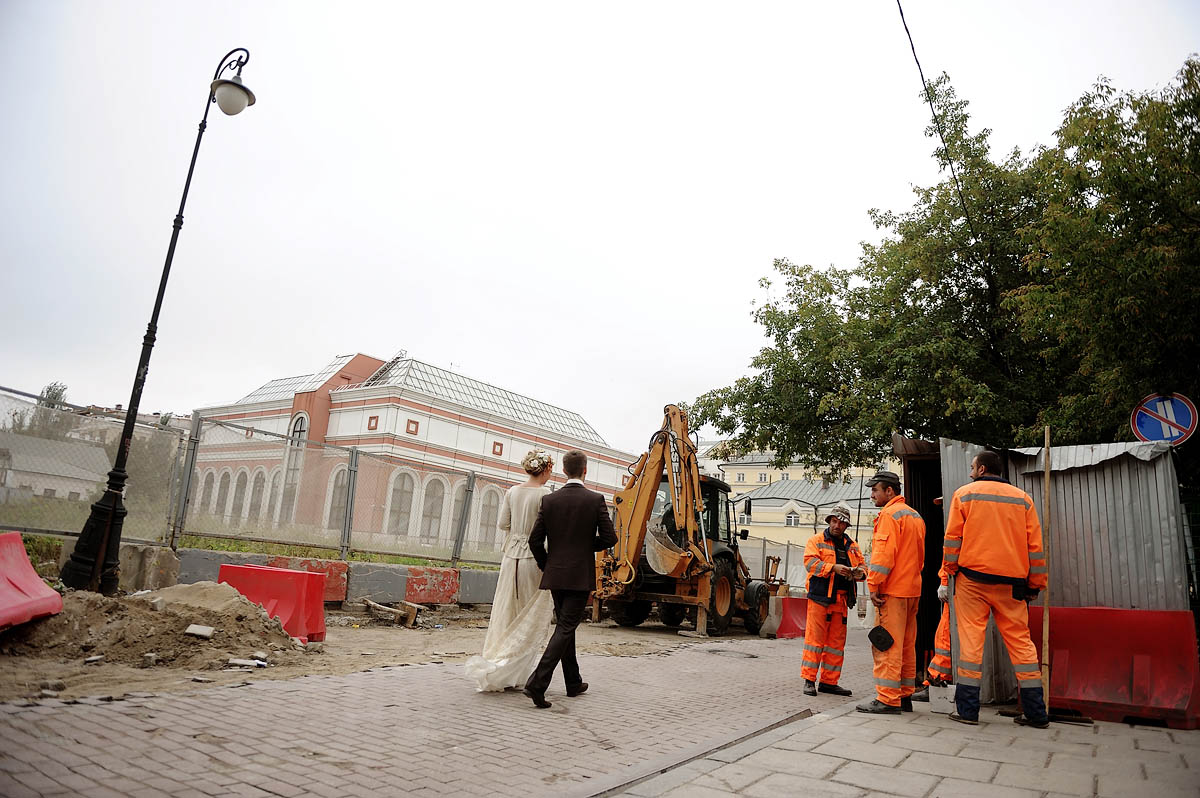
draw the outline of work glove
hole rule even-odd
[[[940,602],[948,602],[950,597],[950,593],[948,585],[940,585],[937,591],[937,595]]]
[[[1025,602],[1032,602],[1036,600],[1040,594],[1040,590],[1029,588],[1027,587],[1025,591]]]

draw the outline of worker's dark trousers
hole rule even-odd
[[[557,621],[555,630],[537,667],[526,682],[526,688],[543,694],[551,681],[556,666],[561,662],[566,685],[569,689],[582,683],[575,647],[575,630],[582,620],[590,591],[562,590],[551,590]]]
[[[972,720],[978,720],[980,708],[980,686],[957,684],[955,696],[957,714],[961,717]],[[1048,720],[1042,686],[1020,688],[1020,700],[1022,710],[1027,718],[1036,722],[1042,722]]]

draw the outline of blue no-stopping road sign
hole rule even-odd
[[[1139,402],[1132,412],[1130,422],[1134,434],[1140,441],[1153,442],[1161,441],[1176,445],[1181,444],[1196,431],[1198,419],[1196,406],[1191,400],[1180,394],[1166,396],[1151,394]]]

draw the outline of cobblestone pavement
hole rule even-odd
[[[833,710],[847,700],[833,695],[803,696],[799,674],[802,640],[770,641],[740,636],[701,642],[665,654],[634,657],[581,656],[581,667],[591,691],[572,700],[565,697],[559,673],[548,694],[554,708],[538,711],[520,692],[477,694],[453,664],[381,668],[339,677],[311,677],[161,696],[134,695],[115,702],[88,698],[76,704],[50,700],[0,704],[0,795],[10,798],[61,795],[199,798],[206,796],[295,796],[588,795],[614,788],[708,753],[808,711]],[[842,683],[862,696],[870,684],[870,655],[864,632],[852,622]]]
[[[928,705],[915,704],[916,712],[899,716],[871,716],[856,712],[852,703],[779,727],[635,784],[621,794],[643,798],[728,798],[732,795],[771,798],[782,796],[873,798],[877,796],[908,796],[912,798],[1065,798],[1069,796],[1100,796],[1104,798],[1197,798],[1200,794],[1200,731],[1181,731],[1106,723],[1084,726],[1053,723],[1047,731],[1023,728],[985,706],[978,727],[965,726],[929,711]]]

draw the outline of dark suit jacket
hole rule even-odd
[[[572,483],[543,497],[538,515],[529,538],[530,549],[543,573],[540,589],[555,589],[589,591],[595,589],[595,553],[615,545],[617,538],[603,495],[592,491],[577,483]]]

